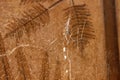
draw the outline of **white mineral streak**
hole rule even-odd
[[[66,21],[66,24],[65,31],[64,35],[68,45],[69,41],[67,37],[68,34],[69,36],[69,24],[71,19],[70,18],[69,16],[67,23]]]
[[[54,40],[50,42],[49,46],[53,44],[57,41],[57,38],[55,39]]]
[[[22,44],[17,46],[11,50],[6,51],[6,53],[1,55],[0,56],[0,57],[9,56],[13,54],[17,49],[22,48],[30,47],[36,49],[40,50],[41,49],[37,46],[32,45],[28,44]],[[49,45],[49,46],[53,44],[58,40],[56,39],[52,41]]]
[[[71,61],[72,60],[68,59],[69,63],[69,76],[70,80],[72,79],[71,70]]]
[[[31,45],[27,44],[24,44],[26,45],[22,44],[14,48],[10,51],[8,51],[4,54],[0,55],[0,57],[8,56],[12,55],[15,50],[22,47],[27,47]]]
[[[68,73],[68,70],[66,70],[66,73]]]
[[[71,61],[69,57],[68,50],[65,46],[63,48],[64,58],[67,62],[68,60],[68,65],[67,65],[69,68],[65,70],[65,72],[68,76],[69,74],[69,79],[71,80]],[[68,46],[69,42],[68,36],[70,35],[69,32],[70,20],[71,20],[70,15],[67,22],[66,21],[65,32],[63,34],[65,38],[66,42],[67,40],[67,44]]]
[[[64,56],[64,59],[67,59],[67,56]]]
[[[63,52],[66,52],[66,47],[64,47],[63,50]]]
[[[0,57],[9,56],[13,54],[17,49],[22,48],[30,47],[38,50],[40,50],[42,49],[37,46],[32,45],[28,44],[22,44],[17,46],[11,50],[9,50],[4,54],[0,55]]]

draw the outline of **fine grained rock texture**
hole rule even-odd
[[[74,0],[74,5],[83,5],[85,4],[90,13],[90,21],[92,24],[92,29],[91,27],[90,29],[88,25],[88,31],[87,30],[86,33],[85,37],[88,38],[92,36],[87,36],[89,32],[88,33],[89,29],[90,31],[94,31],[94,39],[90,39],[89,43],[85,46],[81,56],[81,52],[75,48],[69,48],[69,41],[66,35],[66,26],[70,26],[71,24],[66,22],[65,18],[65,9],[66,9],[72,6],[72,0],[44,0],[46,1],[40,0],[30,0],[32,1],[26,0],[25,1],[21,0],[0,0],[0,30],[1,34],[0,39],[0,49],[0,80],[107,80],[109,70],[108,72],[106,61],[106,53],[105,49],[104,28],[103,5],[102,0]],[[81,18],[78,19],[85,18],[87,17],[82,16],[76,16]],[[82,14],[82,9],[78,14]],[[69,33],[69,29],[67,29],[68,31],[68,35]],[[77,7],[76,9],[80,7],[75,6]],[[69,16],[69,14],[66,14],[67,15]],[[85,20],[87,19],[82,19]],[[81,32],[80,35],[82,34]],[[7,77],[8,79],[5,78]]]

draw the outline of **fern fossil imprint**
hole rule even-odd
[[[5,36],[4,38],[11,37],[17,37],[19,34],[20,38],[23,34],[23,33],[27,33],[28,36],[30,33],[31,32],[36,31],[36,30],[41,28],[41,26],[44,26],[49,23],[49,13],[48,9],[49,10],[59,3],[63,1],[64,0],[59,0],[57,1],[47,8],[47,9],[39,3],[31,7],[33,8],[26,11],[24,11],[23,15],[22,13],[22,18],[18,19],[20,18],[13,18],[14,21],[10,23],[6,29],[8,30],[8,32]],[[38,25],[40,26],[37,26]]]
[[[13,22],[12,22],[8,25],[7,29],[9,33],[5,35],[5,39],[7,37],[12,37],[13,36],[17,38],[19,37],[23,37],[22,36],[25,32],[28,36],[31,32],[34,32],[47,24],[48,24],[49,20],[49,14],[46,8],[45,9],[43,5],[42,7],[42,5],[38,3],[38,4],[32,6],[32,8],[27,10],[28,11],[24,11],[23,15],[22,13],[22,18],[18,19],[20,18],[13,18]]]
[[[91,14],[90,13],[88,9],[87,9],[85,4],[81,5],[75,5],[73,1],[73,6],[69,7],[70,8],[65,9],[65,20],[66,20],[68,25],[67,26],[66,31],[67,35],[70,45],[72,44],[72,45],[75,49],[76,47],[82,52],[89,41],[90,39],[94,39],[95,37],[92,23],[90,17]]]

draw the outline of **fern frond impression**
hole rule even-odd
[[[94,39],[95,37],[93,27],[90,16],[91,16],[91,15],[88,9],[87,9],[85,4],[81,5],[74,5],[73,3],[73,6],[66,9],[65,10],[65,20],[69,20],[69,28],[65,28],[69,30],[65,30],[67,31],[67,35],[69,39],[67,39],[71,41],[69,41],[71,46],[72,43],[72,47],[76,48],[82,52],[87,44],[90,42],[90,39]]]
[[[8,32],[5,36],[5,38],[8,37],[12,37],[13,36],[17,38],[22,36],[24,33],[29,34],[31,33],[29,32],[34,32],[42,27],[44,27],[47,23],[48,25],[49,19],[49,14],[47,9],[42,6],[42,5],[38,3],[38,4],[32,6],[32,8],[31,8],[26,11],[23,12],[25,13],[23,13],[21,18],[15,18],[14,17],[13,22],[10,23],[7,28]]]

